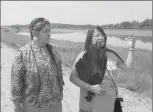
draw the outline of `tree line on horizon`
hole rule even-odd
[[[144,21],[140,22],[139,22],[135,20],[131,22],[129,21],[125,21],[121,23],[113,24],[103,25],[101,26],[105,29],[152,29],[152,19],[145,19]]]
[[[145,19],[144,21],[140,22],[136,21],[138,20],[130,21],[124,21],[120,23],[115,24],[111,24],[101,25],[104,29],[152,29],[152,19]],[[94,26],[90,24],[86,25],[75,25],[69,24],[55,23],[51,23],[51,27],[54,29],[58,29],[59,28],[64,29],[62,28],[75,29],[87,29],[91,27],[92,26]],[[18,25],[10,25],[9,27],[20,29],[21,28],[29,28],[29,24],[25,25],[21,25],[17,24]]]

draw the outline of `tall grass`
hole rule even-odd
[[[145,50],[137,49],[136,51],[135,49],[133,64],[129,71],[120,71],[119,70],[118,75],[115,80],[117,80],[118,84],[123,87],[128,89],[134,92],[142,93],[147,95],[148,97],[152,98],[152,91],[149,90],[152,90],[152,52]],[[78,46],[75,42],[74,44],[68,44],[63,46],[63,45],[58,44],[58,49],[61,55],[62,60],[63,64],[64,65],[68,67],[72,67],[76,57],[83,49],[84,44],[78,44]],[[128,49],[124,48],[115,47],[109,46],[109,48],[113,49],[121,56],[126,60],[128,53]]]
[[[134,54],[134,58],[132,67],[129,72],[127,71],[119,71],[116,79],[120,87],[121,86],[122,86],[132,91],[145,94],[146,95],[151,98],[152,98],[152,57],[152,52],[150,51],[138,49],[136,49]],[[75,42],[56,40],[52,39],[51,42],[52,43],[56,45],[61,56],[63,66],[72,67],[75,60],[77,56],[84,48],[84,43],[73,43]],[[18,48],[24,45],[30,41],[29,37],[27,36],[19,36],[19,35],[3,33],[1,36],[1,40],[6,43],[13,46],[13,47]],[[108,46],[108,48],[115,50],[118,54],[126,60],[128,53],[128,49],[126,48],[116,47],[112,46]]]

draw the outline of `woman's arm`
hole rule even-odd
[[[89,91],[91,90],[91,85],[90,85],[83,81],[78,78],[78,75],[76,70],[74,66],[72,69],[72,71],[70,77],[70,81],[77,86],[86,90]]]
[[[124,69],[124,70],[130,68],[131,68],[131,67],[133,60],[134,55],[135,43],[136,41],[134,37],[128,37],[130,38],[126,39],[128,42],[129,46],[129,50],[127,58],[125,62],[122,61],[124,60],[122,60],[115,55],[111,52],[107,52],[108,57],[112,60],[116,62],[116,64],[117,68]]]
[[[81,88],[83,88],[87,90],[90,90],[91,88],[91,86],[85,82],[79,79],[75,66],[76,62],[81,58],[84,53],[82,52],[81,52],[76,59],[74,64],[73,65],[72,70],[70,76],[70,81],[77,86]]]
[[[118,66],[117,67],[124,69],[126,69],[131,68],[133,60],[134,55],[135,43],[136,41],[135,36],[134,38],[132,34],[131,37],[126,38],[127,41],[129,46],[129,50],[127,58],[124,64],[117,64]],[[118,63],[120,63],[119,61]]]
[[[132,64],[133,60],[134,51],[133,50],[129,50],[126,62],[125,64],[126,68],[130,68]]]
[[[21,91],[22,91],[23,84],[22,79],[23,81],[24,66],[22,60],[22,55],[21,51],[17,51],[17,53],[14,59],[11,70],[11,99],[13,102],[15,112],[22,112],[20,104],[20,102],[22,99]]]
[[[84,52],[80,53],[76,59],[75,63],[74,63],[70,77],[70,81],[77,86],[86,90],[87,91],[91,91],[98,95],[103,94],[105,92],[104,88],[100,85],[96,84],[98,85],[91,85],[79,79],[78,74],[75,67],[76,62],[81,58],[84,53],[82,53]]]

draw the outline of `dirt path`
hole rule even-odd
[[[152,112],[152,100],[148,98],[141,96],[136,93],[130,91],[124,88],[119,88],[119,96],[122,96],[124,100],[123,107],[124,105],[123,110],[123,112]],[[66,105],[71,106],[69,107],[71,111],[63,111],[66,112],[78,112],[78,106],[79,98],[78,100],[79,94],[79,89],[72,84],[69,80],[69,73],[70,71],[67,67],[67,71],[66,69],[65,67],[64,72],[65,70],[64,75],[65,73],[64,79],[66,84],[64,90],[65,91],[64,98],[64,102],[66,102]],[[64,110],[66,107],[65,105]],[[73,93],[73,97],[72,95]]]
[[[10,98],[10,69],[12,62],[12,60],[14,56],[15,50],[12,49],[5,45],[3,45],[1,49],[1,112],[13,112],[13,108],[12,103],[9,98]],[[137,94],[127,90],[128,89],[120,88],[119,89],[119,93],[124,99],[124,104],[123,112],[152,112],[152,100],[148,98],[145,98]],[[63,112],[78,112],[79,98],[79,88],[75,86],[69,81],[69,77],[70,69],[68,68],[63,67],[64,77],[65,84],[64,89],[64,98],[62,102],[63,104]]]

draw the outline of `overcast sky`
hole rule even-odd
[[[23,24],[30,24],[30,23],[34,18],[39,17],[44,17],[50,21],[52,23],[74,24],[81,24],[79,25],[86,24],[100,25],[107,24],[113,24],[120,23],[124,21],[130,21],[137,20],[140,22],[148,18],[151,19],[152,17],[152,1],[1,1],[1,25]]]

